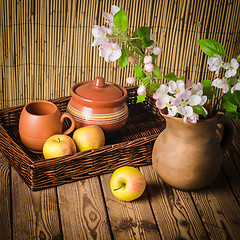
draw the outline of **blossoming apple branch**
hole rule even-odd
[[[112,8],[112,14],[104,12],[103,15],[109,27],[95,25],[92,30],[94,41],[91,46],[99,46],[99,55],[104,58],[106,62],[114,61],[118,61],[119,66],[123,68],[129,64],[134,64],[135,77],[128,77],[125,81],[129,84],[135,84],[136,80],[140,81],[137,92],[138,94],[137,101],[141,102],[145,100],[147,92],[151,93],[156,101],[156,106],[160,109],[168,108],[168,115],[182,117],[184,122],[197,123],[200,115],[206,118],[211,116],[204,107],[208,99],[212,99],[217,92],[214,88],[222,89],[223,96],[218,100],[218,104],[222,99],[222,104],[223,110],[228,117],[235,119],[240,119],[240,113],[239,109],[240,101],[240,78],[239,69],[240,55],[236,58],[231,59],[230,63],[222,61],[222,57],[226,57],[225,49],[219,42],[209,39],[203,39],[199,40],[199,45],[203,52],[210,57],[207,62],[209,66],[208,69],[215,72],[215,81],[205,80],[196,84],[189,80],[185,80],[184,76],[178,77],[173,73],[162,75],[160,69],[155,63],[156,58],[162,51],[155,41],[156,35],[150,33],[150,29],[146,27],[139,27],[131,36],[129,32],[128,18],[123,9],[113,5]],[[225,71],[224,77],[219,77],[219,71],[222,67]],[[162,79],[169,81],[165,84],[161,84]]]

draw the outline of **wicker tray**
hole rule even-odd
[[[129,117],[127,123],[123,128],[116,132],[106,136],[106,145],[100,148],[83,152],[79,152],[73,155],[52,159],[45,160],[42,155],[35,154],[31,152],[21,143],[18,131],[18,122],[23,106],[4,109],[0,110],[0,150],[6,157],[11,165],[19,174],[29,187],[33,190],[39,190],[45,188],[59,185],[103,174],[112,172],[117,168],[124,165],[135,166],[151,165],[151,158],[152,148],[155,140],[159,134],[165,127],[165,122],[155,105],[154,100],[149,95],[143,103],[136,104],[136,88],[127,88],[128,93],[127,102],[129,109]],[[65,112],[67,104],[71,97],[64,97],[58,99],[52,100],[58,107],[61,113]],[[69,122],[65,122],[64,128],[68,128]]]

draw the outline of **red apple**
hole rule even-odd
[[[143,175],[137,168],[128,166],[123,166],[125,167],[121,167],[114,171],[110,181],[110,187],[112,192],[114,196],[121,200],[126,201],[130,201],[134,200],[138,198],[142,195],[144,191],[146,186],[146,182],[144,177]]]
[[[73,140],[70,136],[62,134],[56,134],[47,139],[43,147],[43,154],[45,159],[54,158],[72,154],[76,153],[76,146]]]

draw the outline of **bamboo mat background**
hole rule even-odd
[[[125,78],[133,75],[133,67],[129,66],[122,70],[118,67],[117,63],[105,63],[103,58],[98,57],[98,47],[92,47],[93,38],[91,31],[93,25],[104,25],[104,20],[101,13],[111,11],[111,5],[122,6],[129,17],[129,24],[133,30],[141,26],[147,26],[152,29],[152,33],[156,33],[159,46],[163,48],[162,54],[158,57],[157,62],[164,74],[172,70],[180,77],[183,73],[187,79],[191,79],[197,82],[207,78],[211,80],[214,76],[208,72],[206,63],[207,59],[199,48],[197,40],[203,38],[210,38],[221,42],[225,47],[227,53],[231,58],[239,51],[240,35],[240,23],[239,19],[240,5],[240,0],[201,0],[197,1],[179,0],[163,0],[159,1],[149,0],[69,0],[0,0],[0,108],[21,105],[36,99],[51,99],[70,95],[70,89],[73,84],[82,81],[92,80],[97,76],[102,76],[107,80],[126,87]]]

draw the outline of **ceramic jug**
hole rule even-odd
[[[65,113],[61,115],[57,107],[54,103],[47,101],[43,101],[34,101],[29,103],[25,105],[21,113],[19,121],[19,132],[22,143],[33,152],[37,153],[41,153],[44,144],[47,139],[53,135],[62,133],[63,126],[63,122],[65,118],[69,118],[71,122],[70,128],[65,131],[64,134],[69,134],[74,130],[75,126],[75,122],[73,118],[69,113]]]
[[[224,115],[217,115],[210,119],[199,120],[196,124],[186,123],[183,122],[182,118],[172,117],[168,115],[162,114],[166,120],[166,129],[160,134],[156,140],[153,148],[152,159],[153,168],[162,180],[168,184],[178,189],[185,190],[193,190],[201,188],[212,182],[216,177],[219,174],[222,162],[222,155],[231,142],[233,135],[233,124],[231,120]],[[216,128],[219,123],[224,125],[224,132],[220,144],[216,136]]]

